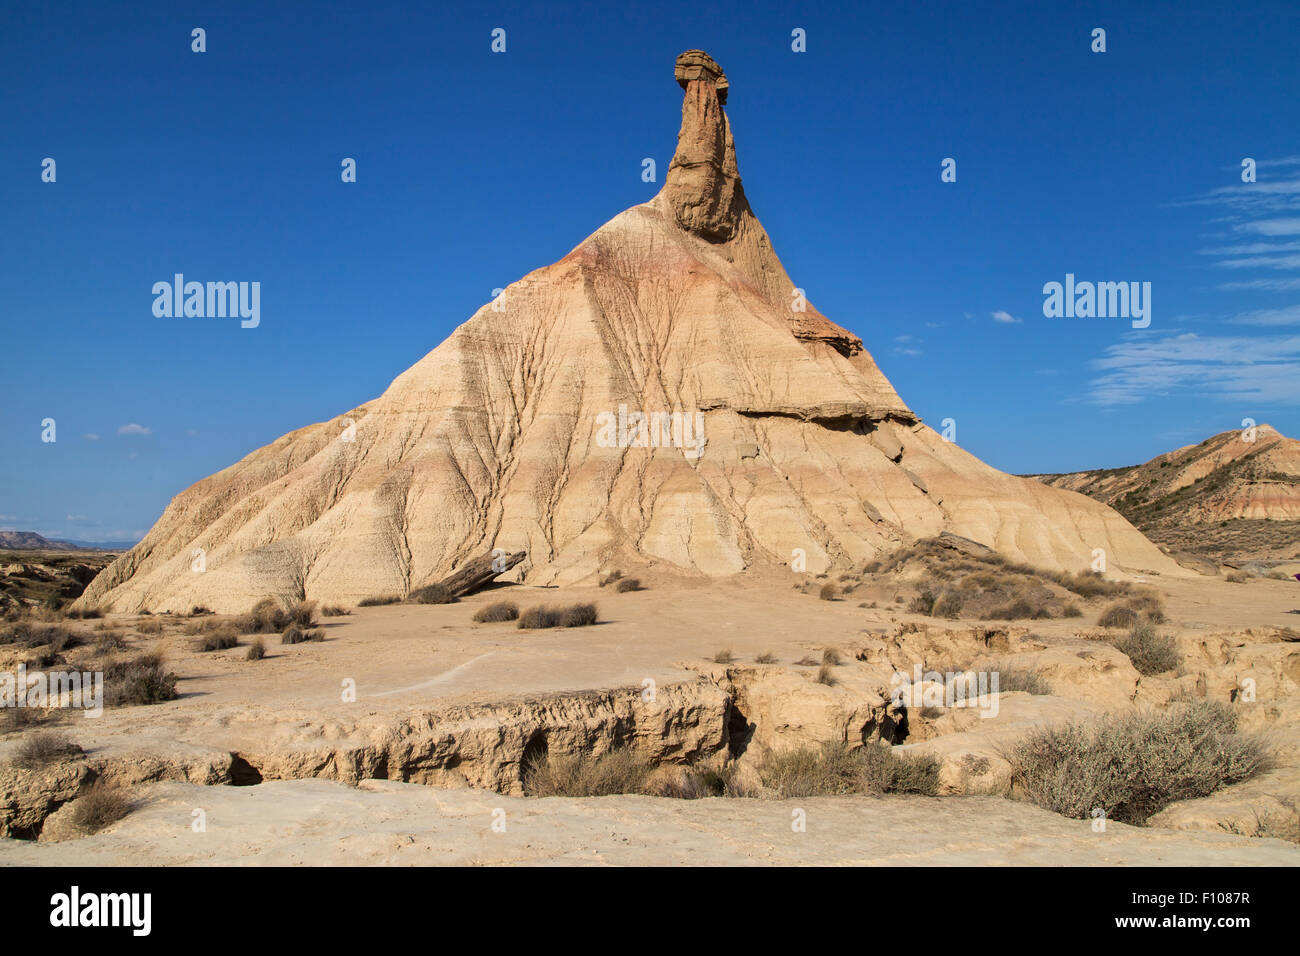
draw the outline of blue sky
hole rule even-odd
[[[1084,3],[865,3],[854,5],[711,3],[496,5],[492,4],[9,3],[0,15],[0,276],[4,386],[0,394],[0,525],[95,542],[139,537],[178,491],[292,429],[331,417],[377,395],[503,285],[562,256],[603,222],[659,189],[640,178],[645,156],[667,170],[681,113],[672,61],[685,48],[706,48],[729,73],[729,111],[747,195],[792,276],[821,311],[859,335],[908,403],[932,424],[954,417],[958,443],[1007,472],[1060,471],[1134,463],[1254,419],[1300,436],[1300,3],[1278,2]],[[155,318],[151,286],[179,271],[191,279],[260,281],[261,326],[242,330],[237,319]],[[1152,282],[1152,326],[1134,330],[1126,319],[1044,318],[1042,285],[1070,273],[1082,280]],[[358,160],[358,182],[340,182],[342,158]],[[957,160],[957,182],[939,181],[944,157]],[[1257,160],[1257,183],[1241,183],[1243,158]],[[206,29],[207,53],[191,52],[192,28]],[[506,29],[506,53],[490,52],[493,28]],[[42,419],[56,419],[57,442],[41,442]],[[43,158],[56,159],[56,183],[41,182]],[[1095,27],[1106,29],[1106,53],[1090,51]],[[791,51],[793,29],[806,30],[807,53]]]

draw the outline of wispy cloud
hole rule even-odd
[[[998,310],[991,313],[993,320],[999,323],[1008,324],[1016,324],[1023,323],[1021,319],[1015,317],[1008,312],[1003,310]]]
[[[96,433],[86,433],[82,435],[83,439],[90,441],[96,441],[100,440],[100,435]]]
[[[121,435],[146,436],[152,434],[151,429],[136,423],[129,423],[119,427],[116,434]]]
[[[1159,336],[1142,335],[1109,347],[1104,356],[1091,364],[1102,374],[1091,382],[1090,402],[1103,406],[1132,405],[1157,396],[1193,392],[1246,402],[1300,405],[1300,335],[1251,337],[1241,336],[1199,336],[1193,333]]]

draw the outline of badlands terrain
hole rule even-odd
[[[620,592],[614,582],[557,589],[505,584],[449,604],[391,604],[318,619],[323,640],[286,645],[268,634],[263,659],[249,661],[250,633],[230,647],[200,651],[203,635],[220,632],[222,616],[123,615],[57,624],[79,635],[58,652],[71,665],[88,668],[160,650],[177,697],[153,704],[111,703],[98,719],[54,709],[0,739],[0,863],[701,863],[1300,864],[1300,654],[1297,586],[1276,580],[1152,579],[1125,593],[1088,596],[937,544],[895,566],[830,575],[756,571],[716,581],[633,568],[641,589]],[[1196,701],[1219,701],[1244,735],[1262,735],[1271,753],[1269,767],[1204,797],[1175,800],[1138,826],[1112,819],[1097,833],[1094,820],[1036,806],[1007,759],[1034,729],[1121,715],[1172,711]],[[935,777],[927,792],[788,795],[772,768],[777,755],[828,744],[891,745],[890,757],[930,755]],[[529,767],[567,758],[594,764],[613,752],[650,770],[634,794],[583,797],[529,795]],[[1098,627],[1096,618],[1140,593],[1158,593],[1175,658],[1166,671],[1142,674],[1120,648],[1130,627]],[[918,698],[900,707],[918,665],[925,671],[997,670],[1017,688],[981,698],[982,708]],[[924,611],[925,592],[945,580],[981,613],[980,595],[1000,601],[1017,594],[1046,614],[1073,604],[1081,616],[1019,620],[938,618]],[[595,626],[524,630],[513,621],[476,623],[475,613],[503,600],[520,606],[589,600],[600,608]],[[76,807],[97,785],[128,795],[128,813],[95,833],[76,820]],[[15,766],[22,743],[37,733],[61,733],[79,749],[38,766]],[[724,769],[724,792],[692,790],[701,768]],[[7,669],[34,652],[9,642]]]
[[[1257,451],[1180,452],[1163,481],[1003,474],[940,436],[908,408],[857,337],[807,303],[746,200],[725,105],[731,83],[707,53],[687,50],[674,65],[684,99],[676,152],[658,196],[616,216],[558,261],[512,284],[370,402],[284,436],[178,494],[143,541],[93,574],[60,564],[76,555],[9,561],[0,673],[102,673],[106,702],[97,717],[63,705],[0,710],[0,864],[462,863],[1300,864],[1300,587],[1294,547],[1270,547],[1266,569],[1157,546],[1135,526],[1150,499],[1249,459],[1277,484]],[[1277,520],[1268,492],[1228,514],[1197,505],[1197,521]],[[466,567],[490,569],[488,587],[451,587]]]

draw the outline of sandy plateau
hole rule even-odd
[[[9,734],[0,745],[0,823],[9,839],[0,841],[2,864],[611,862],[1300,864],[1295,838],[1300,787],[1300,592],[1287,581],[1156,580],[1183,663],[1177,672],[1143,678],[1091,623],[1106,601],[1084,602],[1084,618],[999,622],[944,620],[904,610],[917,582],[897,571],[844,581],[836,600],[818,599],[827,578],[766,571],[717,580],[641,574],[644,591],[502,585],[452,604],[372,607],[322,621],[325,641],[282,646],[272,634],[263,661],[246,661],[248,642],[213,652],[194,651],[189,618],[120,616],[72,623],[90,639],[107,628],[128,633],[126,650],[160,647],[179,680],[177,700],[146,706],[108,707],[99,719],[65,712],[56,724],[85,754],[36,771],[7,765],[23,735]],[[1108,821],[1105,832],[1006,796],[1003,749],[1033,728],[1072,719],[1162,707],[1181,695],[1231,701],[1246,676],[1255,681],[1256,700],[1232,704],[1244,730],[1266,732],[1276,751],[1274,768],[1204,799],[1175,802],[1142,828]],[[692,800],[629,795],[582,799],[524,797],[522,766],[540,752],[591,757],[623,747],[664,771],[695,764],[754,766],[767,754],[810,744],[879,741],[937,754],[942,762],[940,794],[776,799],[772,794]],[[902,714],[890,692],[894,669],[979,667],[982,660],[1015,661],[1045,676],[1051,693],[1002,692],[991,719],[972,708],[915,708]],[[470,620],[477,610],[504,597],[521,605],[591,600],[601,608],[599,625],[535,631]],[[127,788],[133,803],[130,815],[89,837],[62,823],[74,799],[97,779]],[[832,685],[815,679],[825,648],[840,652]],[[806,833],[790,827],[796,807],[807,814]],[[356,701],[344,701],[344,682],[355,681]],[[191,828],[201,808],[207,829]],[[163,633],[140,635],[141,621]]]

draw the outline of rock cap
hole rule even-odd
[[[719,102],[725,105],[729,86],[726,76],[722,69],[710,55],[701,50],[687,50],[676,58],[675,77],[682,89],[687,89],[689,82],[693,80],[706,79],[712,81],[717,91]]]

